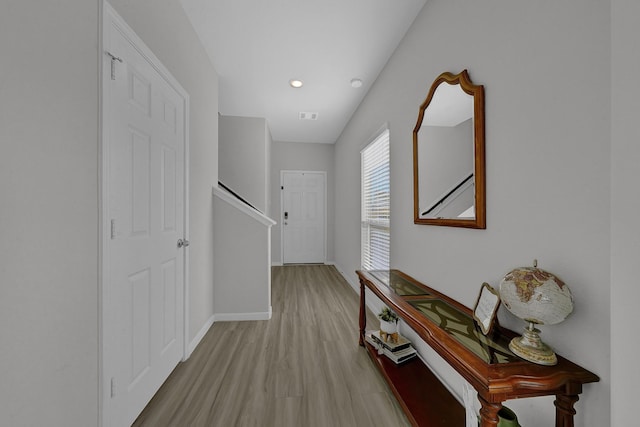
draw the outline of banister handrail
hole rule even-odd
[[[258,210],[235,195],[233,195],[226,190],[223,190],[222,187],[213,186],[213,195],[233,206],[244,213],[255,219],[264,225],[270,227],[277,224],[274,220],[270,218]]]

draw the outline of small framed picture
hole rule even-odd
[[[490,332],[493,326],[500,301],[499,293],[487,283],[483,283],[475,306],[473,312],[473,318],[479,326],[483,334],[486,335]]]

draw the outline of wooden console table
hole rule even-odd
[[[392,384],[405,367],[383,362],[372,347],[364,342],[366,323],[365,287],[369,289],[394,311],[429,345],[476,389],[482,407],[480,411],[481,427],[496,427],[498,422],[498,413],[504,400],[549,395],[555,395],[556,427],[574,427],[574,405],[578,400],[584,384],[599,381],[599,377],[593,373],[560,356],[556,366],[542,366],[520,359],[509,350],[508,343],[517,334],[496,324],[489,336],[484,336],[473,320],[471,309],[397,270],[384,271],[357,271],[360,282],[359,344],[367,348],[372,358],[387,380],[410,420],[416,426],[430,425],[428,421],[423,422],[412,414],[421,407],[414,402],[423,402],[426,407],[431,397],[416,380],[414,386],[398,388]]]

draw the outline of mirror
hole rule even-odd
[[[414,223],[421,224],[486,229],[485,210],[484,101],[484,89],[482,85],[473,85],[466,70],[456,75],[446,72],[442,74],[434,81],[426,98],[420,107],[417,122],[413,132],[414,166]]]

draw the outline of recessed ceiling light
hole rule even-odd
[[[350,82],[352,87],[355,88],[359,88],[363,85],[363,81],[361,79],[357,78],[352,78]]]
[[[289,81],[290,86],[294,88],[300,88],[303,86],[303,82],[301,80],[293,79]]]

